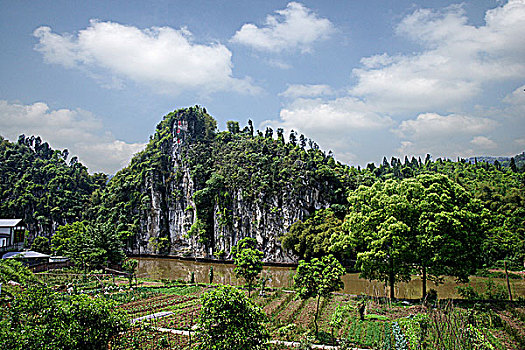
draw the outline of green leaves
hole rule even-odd
[[[309,262],[302,260],[300,261],[294,276],[294,288],[301,299],[306,299],[313,297],[321,296],[326,298],[330,296],[332,292],[340,290],[344,287],[341,277],[345,272],[343,266],[331,255],[320,258],[322,259],[314,258]]]
[[[12,349],[87,349],[99,350],[106,349],[109,339],[113,336],[126,329],[129,325],[126,314],[115,307],[115,303],[104,298],[93,298],[85,295],[69,296],[60,295],[42,287],[31,287],[15,293],[15,298],[9,303],[5,303],[0,306],[0,342],[5,348]]]
[[[204,294],[201,298],[202,304],[199,321],[197,350],[230,350],[263,349],[267,347],[266,343],[269,339],[269,335],[265,325],[267,318],[263,311],[257,306],[240,291],[236,288],[228,285],[220,285],[213,290]]]
[[[250,293],[252,289],[257,277],[263,269],[262,259],[263,257],[263,253],[255,248],[257,244],[256,240],[254,238],[246,237],[238,242],[238,244],[232,248],[231,254],[233,258],[235,266],[234,271],[237,276],[245,279],[245,280]]]
[[[351,210],[343,225],[347,229],[357,251],[357,265],[363,277],[388,282],[391,287],[391,297],[393,297],[392,288],[396,282],[409,280],[413,267],[418,267],[423,275],[423,292],[425,292],[427,275],[435,280],[439,276],[445,274],[456,276],[459,280],[465,280],[479,262],[481,242],[484,236],[479,203],[471,198],[465,189],[452,181],[446,176],[438,174],[424,174],[411,179],[385,181],[376,183],[370,187],[361,187],[350,195]]]
[[[330,209],[322,209],[317,211],[310,217],[303,222],[299,220],[292,225],[287,233],[281,237],[282,247],[288,250],[291,250],[302,259],[309,259],[313,257],[320,257],[328,253],[335,252],[339,255],[344,255],[339,253],[345,251],[332,247],[333,243],[343,234],[342,221],[335,216],[334,212]]]
[[[120,263],[125,257],[121,241],[109,223],[103,224],[95,224],[91,225],[86,222],[75,222],[75,223],[58,227],[56,232],[51,241],[52,249],[56,254],[67,256],[76,264],[86,269],[92,269],[107,265],[109,263]]]
[[[341,277],[345,272],[343,266],[335,259],[333,255],[328,255],[320,259],[314,258],[309,262],[302,260],[300,261],[294,276],[294,288],[298,297],[304,300],[308,299],[312,297],[317,297],[317,305],[314,320],[316,335],[318,334],[318,329],[317,320],[319,308],[319,302],[321,297],[330,298],[332,292],[338,291],[344,287]]]
[[[40,137],[26,137],[22,135],[16,144],[3,139],[0,140],[0,216],[23,218],[30,231],[48,236],[53,232],[56,225],[61,225],[82,219],[90,202],[92,193],[105,185],[106,175],[97,174],[89,175],[86,168],[74,156],[68,165],[66,161],[68,154],[67,149],[63,152],[51,149],[47,143],[43,143]]]

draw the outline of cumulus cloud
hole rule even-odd
[[[497,148],[497,143],[485,136],[476,136],[469,142],[474,146],[479,149],[484,149],[488,150]]]
[[[103,131],[103,123],[91,113],[82,109],[72,110],[67,109],[51,110],[46,103],[39,102],[29,105],[10,103],[4,100],[0,100],[0,127],[2,136],[10,140],[16,140],[20,134],[39,136],[54,148],[67,148],[71,155],[76,155],[88,168],[92,172],[114,173],[128,164],[133,154],[143,149],[146,145],[142,143],[127,143],[121,140],[117,140],[111,133]]]
[[[391,118],[386,116],[380,116],[372,110],[363,102],[353,98],[346,97],[328,101],[324,101],[319,99],[297,99],[288,107],[281,110],[280,115],[280,124],[287,126],[300,125],[302,129],[309,131],[324,131],[335,132],[342,129],[346,130],[359,129],[375,129],[384,128],[390,126],[392,122]]]
[[[327,97],[331,88],[325,85],[290,85],[280,96],[294,101],[282,108],[279,119],[273,123],[289,129],[300,130],[321,141],[322,146],[342,152],[350,150],[359,156],[361,164],[370,159],[362,155],[372,148],[375,161],[379,160],[398,146],[396,156],[431,154],[435,157],[464,157],[478,154],[509,155],[521,151],[525,129],[525,86],[519,87],[506,97],[493,103],[502,103],[508,106],[472,106],[473,99],[487,95],[510,82],[520,82],[525,76],[525,36],[521,32],[525,25],[525,0],[511,0],[499,7],[486,11],[484,24],[477,26],[471,25],[461,5],[456,5],[440,10],[419,9],[402,19],[395,29],[397,34],[414,42],[420,49],[410,53],[384,53],[362,58],[360,67],[352,70],[356,83],[347,89],[347,96],[325,101],[315,97]],[[369,129],[377,133],[368,138],[361,136]],[[381,137],[381,147],[374,141]],[[389,141],[393,145],[389,151],[386,147]],[[385,133],[385,126],[391,132]]]
[[[520,79],[525,77],[525,37],[521,31],[525,26],[525,0],[512,0],[503,6],[487,11],[484,25],[478,27],[468,24],[468,20],[461,6],[451,6],[442,11],[420,9],[403,19],[396,29],[397,33],[410,39],[422,47],[421,51],[413,54],[395,55],[381,54],[361,59],[362,67],[354,69],[353,73],[359,82],[349,90],[351,94],[364,98],[381,110],[392,112],[413,112],[430,111],[437,108],[450,110],[476,96],[482,92],[484,84],[512,79]]]
[[[389,129],[393,124],[392,119],[388,116],[379,115],[372,110],[362,101],[349,97],[345,97],[332,100],[325,100],[318,98],[298,98],[281,110],[279,119],[264,121],[261,126],[282,127],[287,133],[292,129],[317,141],[322,149],[334,151],[338,159],[345,162],[357,162],[356,151],[349,151],[357,145],[357,140],[368,139],[372,134]],[[367,154],[367,149],[362,151]]]
[[[299,97],[317,97],[327,95],[332,95],[333,91],[331,87],[327,85],[298,84],[290,84],[287,89],[283,92],[278,95],[291,99],[295,99]]]
[[[401,146],[398,150],[400,154],[419,155],[428,153],[438,157],[443,157],[470,156],[489,149],[494,149],[498,146],[495,142],[486,136],[479,134],[490,132],[498,126],[497,122],[489,118],[476,117],[465,115],[449,114],[451,115],[441,115],[434,113],[426,113],[416,116],[418,118],[402,121],[398,129],[393,131],[402,138]]]
[[[444,116],[434,113],[425,113],[417,116],[417,118],[412,120],[408,120],[401,122],[399,129],[397,133],[405,137],[409,137],[417,140],[430,138],[437,136],[470,135],[491,130],[498,124],[495,121],[487,118],[477,118],[472,116],[452,114]]]
[[[68,68],[82,68],[97,76],[104,76],[108,71],[111,75],[110,84],[125,79],[152,86],[160,92],[167,93],[176,93],[184,89],[192,89],[207,92],[226,90],[253,93],[257,91],[247,78],[239,79],[233,77],[231,57],[232,53],[223,45],[219,43],[204,45],[193,42],[191,33],[184,28],[178,30],[168,27],[153,27],[149,29],[143,29],[111,22],[103,22],[92,20],[87,28],[79,31],[76,35],[53,33],[51,28],[43,26],[36,29],[33,34],[39,40],[34,49],[42,53],[46,62],[63,65]]]
[[[300,3],[294,2],[290,2],[285,9],[276,11],[276,15],[267,15],[264,27],[258,27],[252,23],[245,24],[235,33],[230,42],[246,45],[260,51],[280,52],[286,50],[293,50],[298,49],[304,52],[310,51],[313,43],[320,40],[326,39],[334,30],[332,23],[328,19],[319,17],[309,9]]]

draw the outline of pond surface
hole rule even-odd
[[[188,281],[192,278],[190,273],[194,272],[195,281],[201,283],[209,283],[209,268],[213,267],[214,276],[213,283],[244,285],[244,279],[237,279],[233,271],[235,265],[206,262],[199,262],[175,259],[157,258],[137,258],[138,262],[137,276],[150,278],[175,280],[180,279]],[[351,273],[343,276],[344,288],[343,292],[351,294],[364,294],[372,296],[386,296],[388,292],[383,283],[361,279],[358,273]],[[270,278],[267,287],[292,288],[295,268],[287,267],[265,266],[262,275]],[[401,298],[415,299],[421,297],[421,279],[415,276],[410,282],[396,284],[396,297]],[[439,298],[459,298],[456,288],[459,285],[464,286],[468,284],[456,284],[454,278],[445,276],[444,283],[437,286],[432,282],[427,282],[427,290],[436,289]],[[513,296],[516,300],[518,296],[525,297],[525,279],[510,279]],[[479,291],[485,288],[490,278],[478,277],[471,277],[469,284]],[[503,285],[506,289],[505,279],[491,279],[497,285]]]

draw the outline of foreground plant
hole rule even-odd
[[[262,258],[264,253],[256,249],[257,242],[254,238],[246,237],[238,242],[238,244],[232,248],[231,254],[234,260],[235,267],[234,271],[237,276],[244,278],[249,292],[249,297],[257,278],[263,268]]]
[[[330,298],[332,292],[342,289],[344,285],[340,277],[346,272],[343,267],[331,254],[320,259],[315,258],[308,262],[301,260],[298,265],[294,279],[294,287],[299,297],[304,300],[317,297],[316,312],[314,316],[315,332],[317,338],[318,335],[318,326],[317,322],[319,309],[320,297]]]
[[[201,297],[202,307],[200,314],[199,325],[197,333],[197,350],[231,350],[252,349],[257,350],[266,348],[269,335],[265,325],[267,318],[263,311],[257,306],[239,290],[234,287],[226,285],[221,285]]]
[[[99,297],[93,298],[86,295],[69,296],[55,293],[44,287],[31,287],[14,293],[13,300],[5,301],[0,305],[0,343],[3,349],[73,349],[93,350],[106,349],[110,338],[125,330],[128,325],[127,316],[115,307],[115,303]]]

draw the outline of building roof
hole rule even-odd
[[[32,251],[25,251],[23,252],[11,252],[7,253],[2,256],[2,259],[9,259],[28,258],[49,258],[50,256],[51,255],[43,254],[38,252]]]
[[[15,227],[19,225],[22,221],[22,219],[0,219],[0,227]]]

